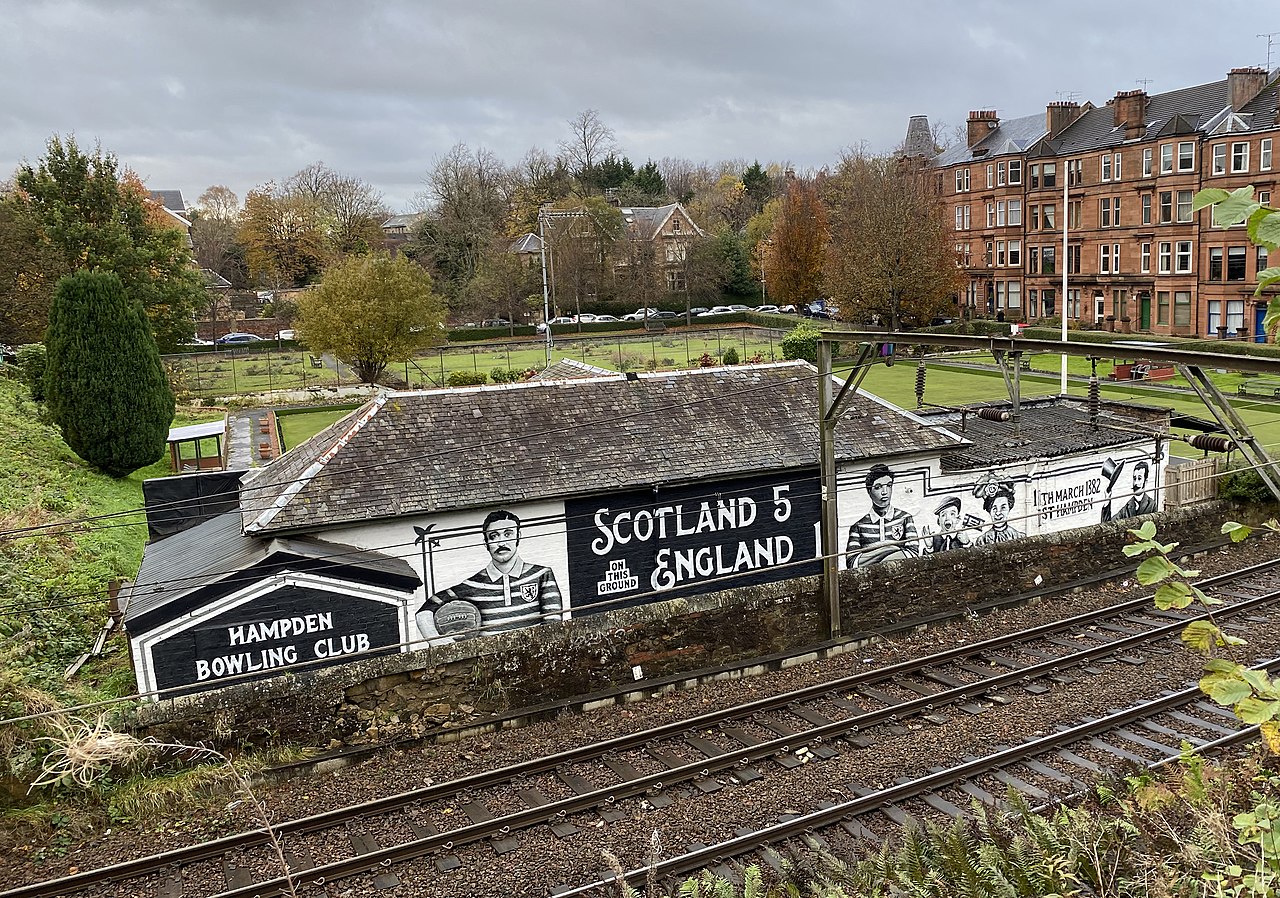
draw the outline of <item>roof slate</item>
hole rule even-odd
[[[588,364],[563,356],[547,368],[528,379],[543,381],[578,379],[588,377],[605,377],[624,378],[619,372]]]
[[[980,418],[971,409],[965,417],[964,431],[960,430],[961,413],[952,411],[921,412],[920,416],[931,423],[944,424],[973,442],[969,445],[942,457],[942,471],[947,472],[989,469],[999,465],[1074,454],[1149,440],[1147,433],[1164,432],[1167,428],[1149,423],[1113,422],[1121,415],[1112,411],[1102,414],[1097,429],[1091,427],[1089,410],[1074,403],[1063,403],[1056,398],[1021,403],[1021,419],[1016,433],[1014,421],[1001,422]],[[1009,408],[1007,402],[999,407]]]
[[[291,451],[246,483],[241,497],[246,533],[312,530],[350,522],[600,493],[818,465],[817,373],[808,363],[791,362],[616,377],[527,382],[511,385],[384,394]],[[861,393],[854,395],[837,431],[837,459],[849,460],[953,449],[961,439],[881,400]]]
[[[1043,137],[1046,132],[1045,114],[1041,113],[1003,122],[973,147],[961,144],[950,147],[934,158],[931,163],[934,167],[944,167],[954,164],[977,160],[983,160],[1000,156],[1022,153]]]

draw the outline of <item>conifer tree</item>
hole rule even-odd
[[[82,459],[112,477],[122,477],[163,457],[175,404],[143,306],[127,294],[120,278],[113,272],[81,270],[62,278],[56,287],[46,336],[47,364],[45,379],[46,405],[69,447]]]

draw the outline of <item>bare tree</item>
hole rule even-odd
[[[197,200],[196,208],[201,216],[205,218],[228,222],[233,222],[238,219],[240,212],[240,202],[235,192],[223,185],[212,185],[205,190]]]
[[[586,109],[568,122],[571,130],[571,137],[560,144],[560,150],[576,177],[582,180],[586,180],[604,157],[617,150],[614,131],[602,122],[597,111],[593,109]]]

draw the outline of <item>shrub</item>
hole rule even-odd
[[[1219,497],[1226,500],[1244,504],[1269,504],[1276,501],[1263,479],[1255,469],[1248,468],[1229,471],[1222,477],[1219,486]]]
[[[817,365],[817,348],[820,331],[808,321],[802,321],[793,328],[783,339],[781,345],[784,359],[791,360],[804,360]]]
[[[482,372],[476,372],[464,370],[454,370],[448,375],[447,384],[452,387],[483,385],[487,382],[487,375]]]
[[[29,344],[19,347],[16,354],[15,363],[20,372],[21,381],[28,387],[32,399],[39,402],[44,401],[44,380],[47,361],[46,349],[43,344]]]
[[[698,366],[704,368],[717,366],[721,363],[716,358],[708,353],[704,353],[698,361]]]
[[[739,364],[739,354],[735,347],[730,346],[722,354],[722,361],[724,365],[735,365]]]

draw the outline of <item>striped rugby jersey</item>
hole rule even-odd
[[[905,554],[918,555],[918,535],[913,516],[904,510],[890,506],[883,517],[872,509],[849,528],[846,549],[848,566],[854,567],[857,553],[862,549],[886,543],[897,544]]]
[[[479,572],[454,586],[436,593],[425,602],[422,610],[435,610],[448,601],[461,600],[473,603],[480,611],[483,631],[496,632],[533,626],[545,620],[557,620],[562,609],[562,599],[552,570],[548,567],[526,563],[521,558],[508,574],[504,574],[491,563]]]

